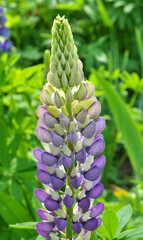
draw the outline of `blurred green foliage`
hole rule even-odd
[[[105,202],[105,207],[111,211],[105,213],[102,229],[106,228],[110,236],[104,236],[103,229],[92,236],[93,239],[126,239],[142,239],[140,228],[138,238],[134,233],[134,227],[139,227],[143,225],[143,173],[142,153],[143,147],[142,143],[143,123],[143,30],[142,26],[143,18],[143,2],[139,0],[75,0],[71,1],[65,0],[0,0],[0,5],[4,8],[4,12],[8,20],[6,25],[10,27],[10,39],[14,42],[8,55],[0,53],[0,223],[0,240],[29,240],[42,239],[37,236],[33,226],[38,219],[35,211],[41,205],[34,196],[34,189],[40,185],[36,179],[36,164],[32,152],[33,148],[41,145],[35,136],[36,122],[36,109],[40,102],[39,96],[49,68],[49,64],[51,37],[51,29],[53,20],[57,14],[65,15],[69,20],[78,50],[79,57],[83,61],[85,78],[94,83],[96,89],[95,93],[102,105],[102,114],[106,119],[107,126],[103,132],[106,144],[105,154],[107,159],[106,166],[102,174],[102,181],[105,186],[105,191],[101,200]],[[121,228],[117,223],[115,227],[110,229],[106,223],[106,215],[110,215],[117,222],[118,211],[127,204],[131,204],[133,211],[132,218],[130,210],[126,213],[127,217],[123,229],[131,232],[117,234]],[[9,224],[13,225],[25,222],[31,222],[27,230],[27,224],[9,228]]]

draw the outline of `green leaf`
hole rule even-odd
[[[56,5],[56,9],[63,10],[76,10],[80,9],[80,4],[76,3],[68,2],[70,3],[60,3]]]
[[[127,107],[124,102],[120,96],[104,78],[100,74],[95,71],[95,81],[97,81],[98,80],[102,87],[106,95],[111,111],[116,122],[117,126],[121,133],[123,137],[125,146],[133,168],[135,173],[139,180],[143,180],[143,160],[142,162],[143,156],[143,140],[136,123],[132,117]]]
[[[118,225],[118,218],[116,214],[111,210],[107,210],[104,214],[103,217],[103,223],[104,225],[111,237],[111,239],[114,239],[115,236],[117,231]]]
[[[21,186],[18,182],[13,179],[10,181],[10,192],[13,197],[19,202],[21,202],[23,197],[23,194]]]
[[[108,27],[112,27],[113,26],[111,21],[109,17],[105,7],[102,2],[103,1],[98,0],[97,3],[99,10],[100,13],[103,21],[106,27],[107,26]]]
[[[126,224],[129,220],[132,214],[132,208],[130,204],[126,206],[125,206],[118,211],[117,214],[119,221],[119,223],[116,235],[117,235]]]
[[[33,237],[27,240],[36,240],[37,239],[37,235]]]
[[[8,184],[7,179],[5,177],[4,181],[0,181],[0,192],[4,191],[6,188]]]
[[[6,169],[4,170],[8,169],[9,165],[8,158],[7,154],[8,154],[7,144],[7,140],[8,132],[7,127],[4,121],[5,120],[0,120],[0,139],[1,137],[0,144],[0,156],[1,162],[3,166]]]
[[[39,235],[36,239],[37,240],[46,240],[46,239]]]
[[[130,239],[143,238],[143,227],[138,227],[140,228],[131,229],[133,230],[128,230],[124,232],[121,233],[118,237],[118,239]]]
[[[33,220],[29,213],[21,204],[11,197],[5,193],[3,192],[4,193],[0,193],[0,211],[1,215],[5,221],[9,224],[12,224],[18,222],[24,222],[28,220],[30,221]]]
[[[8,225],[12,228],[19,229],[35,229],[37,222],[26,222],[22,223],[19,223],[11,225]]]
[[[96,230],[99,234],[100,235],[103,237],[103,236],[110,240],[112,240],[112,237],[111,239],[110,235],[106,229],[103,225],[100,225],[98,229]]]

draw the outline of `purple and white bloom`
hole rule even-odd
[[[4,41],[0,41],[0,51],[8,52],[12,44],[12,43],[11,41],[7,39],[9,35],[9,28],[4,26],[6,25],[5,24],[7,20],[3,15],[3,9],[0,5],[0,37],[1,35],[4,39]]]
[[[70,27],[67,20],[63,17],[57,16],[53,23],[52,34],[52,42],[50,70],[47,76],[47,82],[43,87],[41,94],[41,100],[43,105],[38,106],[37,111],[38,119],[36,133],[39,140],[41,141],[42,149],[35,148],[33,152],[37,162],[37,178],[43,185],[44,190],[40,189],[35,189],[35,196],[42,204],[42,209],[38,209],[37,212],[42,221],[36,224],[36,231],[45,238],[50,239],[63,239],[63,235],[67,239],[71,240],[75,239],[76,234],[78,234],[78,239],[90,239],[90,232],[96,230],[100,225],[102,220],[98,216],[104,211],[104,203],[98,202],[93,206],[94,199],[98,198],[102,195],[104,188],[101,182],[101,170],[104,166],[106,162],[105,156],[100,154],[104,151],[105,145],[104,139],[101,133],[104,129],[106,120],[102,117],[98,117],[101,111],[101,105],[93,95],[95,90],[93,84],[88,81],[84,80],[84,75],[82,69],[82,64],[77,54],[77,49],[74,43]]]

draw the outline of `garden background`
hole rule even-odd
[[[104,152],[106,156],[107,162],[105,168],[102,173],[102,182],[105,187],[104,195],[99,199],[104,202],[106,210],[110,209],[115,213],[124,206],[130,204],[132,208],[127,214],[129,222],[125,225],[124,230],[143,226],[143,142],[142,138],[143,128],[143,10],[143,0],[101,0],[77,0],[73,1],[55,0],[0,0],[0,4],[3,8],[5,17],[7,18],[6,26],[10,28],[10,34],[9,38],[13,43],[8,53],[4,53],[0,50],[0,239],[5,240],[32,240],[37,239],[37,234],[32,225],[25,229],[19,226],[9,226],[17,223],[30,222],[35,222],[39,220],[36,211],[40,204],[34,195],[34,189],[41,186],[36,177],[36,161],[33,155],[33,148],[41,146],[36,136],[35,132],[37,120],[36,109],[40,102],[40,93],[43,83],[46,82],[46,74],[49,68],[49,64],[51,37],[51,29],[53,21],[57,14],[64,15],[68,18],[73,34],[78,51],[79,56],[83,63],[84,77],[95,84],[95,95],[101,103],[102,107],[101,115],[105,117],[106,121],[106,127],[103,133],[105,139],[106,147]],[[143,239],[143,238],[132,237],[128,239]],[[115,239],[107,237],[106,239]]]

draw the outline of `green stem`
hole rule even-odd
[[[66,239],[72,240],[73,238],[72,222],[73,214],[73,205],[70,209],[66,209],[67,217],[67,221],[68,223],[66,229]],[[74,150],[73,145],[69,142],[68,141],[68,146],[69,148],[72,152],[72,158],[73,162],[72,166],[68,169],[67,173],[67,177],[66,186],[69,186],[73,193],[73,198],[74,196],[74,189],[70,182],[71,178],[71,176],[70,176],[72,171],[74,167]],[[72,122],[73,118],[72,114],[71,103],[70,105],[67,101],[66,103],[66,107],[69,113],[70,119]],[[69,129],[68,132],[69,134]]]
[[[73,210],[73,205],[70,209],[66,209],[67,216],[67,220],[68,224],[66,228],[66,239],[72,240],[73,238],[72,239],[73,235],[73,231],[71,226],[72,226]],[[69,144],[69,147],[72,151],[72,155],[73,163],[71,167],[69,169],[67,173],[67,179],[66,186],[69,186],[73,193],[73,198],[74,196],[74,189],[70,182],[71,178],[71,176],[70,175],[72,170],[74,166],[74,150],[71,144]]]

